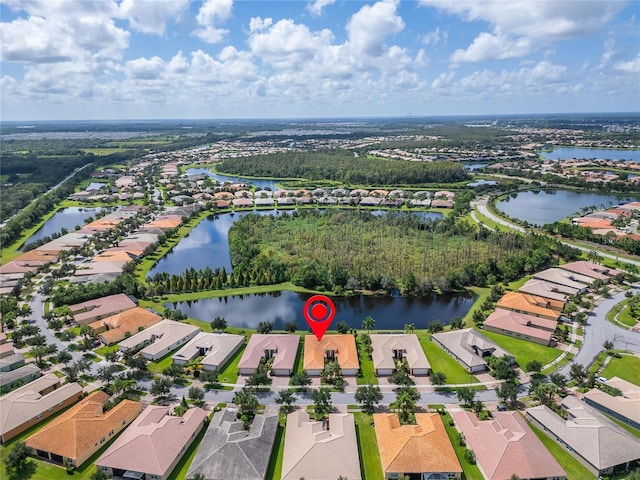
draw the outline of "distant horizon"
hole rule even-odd
[[[640,117],[640,111],[614,111],[588,112],[552,112],[530,113],[498,113],[476,114],[435,114],[395,116],[391,115],[387,116],[380,115],[376,116],[338,116],[308,117],[253,117],[199,118],[176,117],[172,118],[103,118],[99,119],[81,118],[39,119],[10,120],[0,119],[0,124],[21,124],[25,123],[42,124],[59,122],[66,123],[150,123],[177,122],[233,122],[237,121],[250,122],[266,121],[271,122],[295,121],[300,122],[329,121],[370,120],[402,120],[419,119],[474,118],[490,119],[496,117],[500,118],[529,117],[554,117],[577,116],[587,117],[600,116],[635,116]]]

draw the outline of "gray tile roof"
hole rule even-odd
[[[264,480],[273,446],[278,425],[278,415],[256,415],[251,426],[248,431],[242,429],[242,422],[236,420],[236,412],[227,408],[215,414],[195,456],[187,474],[187,478],[192,478],[197,473],[202,473],[206,480]]]

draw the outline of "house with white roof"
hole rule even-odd
[[[200,357],[204,357],[200,362],[205,370],[220,370],[235,353],[244,345],[245,337],[240,335],[221,333],[200,332],[177,352],[173,356],[173,363],[183,365],[196,358]]]
[[[119,343],[119,350],[125,353],[131,351],[136,351],[140,349],[143,357],[150,361],[154,361],[166,355],[172,351],[185,344],[197,335],[201,330],[197,327],[192,325],[171,320],[164,320],[124,340]]]

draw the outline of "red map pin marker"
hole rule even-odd
[[[318,340],[320,341],[334,318],[336,313],[335,305],[329,297],[322,295],[314,295],[306,301],[303,310],[304,317]]]

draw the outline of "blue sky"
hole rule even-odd
[[[174,0],[4,0],[0,1],[0,116],[4,120],[191,118],[273,118],[488,114],[640,111],[640,2],[608,0],[470,0],[362,1],[320,0],[302,1]]]

